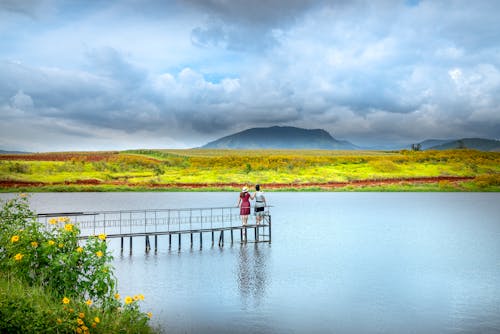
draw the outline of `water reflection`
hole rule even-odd
[[[260,306],[266,294],[266,289],[270,282],[270,277],[268,273],[267,263],[268,261],[270,248],[268,245],[260,244],[242,244],[239,250],[238,259],[238,265],[237,278],[238,288],[243,309],[253,308]]]

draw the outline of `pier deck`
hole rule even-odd
[[[181,249],[182,235],[190,235],[190,246],[193,247],[193,235],[199,235],[199,244],[201,249],[203,244],[203,235],[209,232],[213,246],[216,240],[215,234],[219,234],[217,243],[220,248],[224,246],[225,231],[229,233],[228,237],[231,243],[236,241],[243,242],[271,243],[271,221],[270,206],[266,207],[260,222],[257,224],[256,218],[252,213],[249,217],[247,225],[243,226],[238,207],[231,207],[170,209],[136,210],[76,212],[42,213],[38,215],[38,220],[48,227],[53,218],[66,217],[80,228],[79,239],[85,239],[93,235],[105,234],[107,238],[121,238],[121,249],[123,253],[124,238],[129,238],[130,246],[130,252],[132,252],[132,237],[145,237],[145,249],[148,253],[151,248],[150,237],[154,237],[154,251],[158,250],[158,236],[168,235],[169,250],[172,245],[172,236],[178,236],[178,248]],[[248,237],[253,234],[253,238]]]

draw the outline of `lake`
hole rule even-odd
[[[267,202],[272,205],[273,244],[225,244],[224,248],[212,247],[207,234],[201,251],[197,236],[191,249],[186,235],[180,251],[175,246],[169,252],[167,236],[160,237],[158,253],[144,254],[144,238],[134,238],[134,254],[119,253],[119,239],[107,240],[115,256],[114,265],[121,295],[145,294],[142,310],[153,312],[153,323],[170,333],[500,333],[500,193],[275,193],[266,193]],[[236,206],[238,193],[224,192],[194,193],[135,193],[38,193],[31,196],[32,207],[39,213],[48,212]],[[1,194],[0,198],[8,198],[13,194]]]

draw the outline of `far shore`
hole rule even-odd
[[[478,191],[470,186],[475,177],[461,176],[438,176],[436,177],[422,177],[375,179],[357,180],[342,182],[275,183],[261,184],[262,188],[271,191]],[[243,183],[128,183],[123,181],[105,182],[98,180],[92,179],[90,180],[80,180],[73,182],[47,183],[43,182],[9,181],[0,180],[0,192],[86,192],[143,191],[236,191],[249,184]],[[497,191],[500,189],[486,189],[486,191]]]
[[[470,149],[415,151],[404,150],[396,151],[281,150],[219,150],[215,149],[153,150],[146,149],[108,152],[64,152],[21,154],[17,155],[0,154],[0,192],[20,192],[165,191],[238,191],[244,186],[251,187],[258,183],[267,191],[466,191],[471,192],[500,191],[500,152],[484,152]]]

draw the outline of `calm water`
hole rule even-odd
[[[204,248],[200,251],[197,237],[192,250],[186,236],[180,253],[175,244],[169,252],[167,237],[161,237],[158,254],[143,254],[144,239],[134,239],[134,255],[120,255],[118,240],[109,241],[114,250],[119,289],[122,295],[143,293],[147,300],[142,304],[145,311],[152,311],[154,322],[170,333],[500,333],[500,193],[267,193],[268,202],[273,205],[273,244],[226,244],[224,248],[211,247],[208,233],[204,238]],[[32,198],[33,207],[37,212],[228,206],[236,205],[237,193],[60,193],[56,194],[35,194]]]

